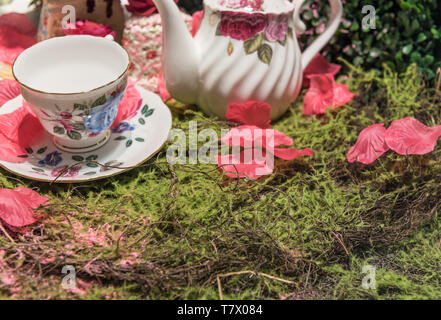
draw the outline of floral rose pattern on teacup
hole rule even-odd
[[[55,135],[62,136],[66,136],[73,140],[79,140],[91,136],[95,136],[104,131],[110,128],[116,118],[118,111],[118,106],[124,96],[125,90],[125,81],[122,86],[110,93],[108,99],[104,94],[91,103],[81,102],[74,103],[71,110],[62,110],[56,105],[56,111],[53,112],[41,110],[44,116],[43,120],[54,123],[52,131]]]
[[[135,130],[135,126],[132,125],[128,122],[121,122],[116,128],[112,128],[112,133],[123,133],[129,131],[133,131]]]
[[[289,18],[288,14],[272,14],[252,13],[224,11],[220,13],[220,22],[218,26],[216,34],[220,36],[228,37],[234,40],[243,41],[243,47],[247,55],[257,53],[259,60],[266,64],[270,65],[273,55],[273,49],[270,44],[276,42],[285,47],[288,37],[294,39],[293,28],[288,26]],[[228,55],[232,55],[234,48],[233,44],[230,40],[227,50]]]
[[[63,159],[62,160],[62,155],[60,152],[56,151],[53,152],[48,154],[44,157],[45,158],[41,160],[37,163],[41,166],[50,166],[54,167],[61,163]]]
[[[100,172],[104,172],[119,168],[124,165],[124,162],[116,160],[106,161],[102,164],[99,164],[99,160],[100,156],[96,154],[88,155],[74,154],[74,155],[56,151],[48,152],[49,146],[44,146],[35,151],[31,148],[28,148],[26,157],[33,173],[42,176],[57,178],[75,178],[79,176],[88,177],[97,175]],[[119,138],[114,139],[120,143],[124,143],[128,149],[127,141],[133,141],[126,137],[119,136]],[[144,142],[144,139],[136,138],[136,142]],[[133,126],[129,126],[129,128],[136,128]]]
[[[118,111],[118,106],[123,96],[124,91],[122,91],[113,95],[102,105],[91,109],[90,114],[87,118],[85,122],[85,128],[95,135],[107,129],[111,126],[115,119],[117,115]]]
[[[51,175],[54,177],[61,177],[59,176],[66,177],[74,177],[78,176],[79,173],[82,168],[81,166],[70,167],[66,165],[55,168],[55,169],[52,170]]]

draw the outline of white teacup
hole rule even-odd
[[[127,83],[127,73],[130,63],[128,54],[125,49],[115,42],[105,38],[82,35],[69,36],[54,38],[40,42],[24,51],[18,56],[13,65],[13,73],[15,78],[20,85],[22,95],[29,104],[38,117],[44,128],[54,137],[54,141],[57,147],[62,150],[75,153],[87,152],[97,149],[107,142],[110,137],[110,128],[117,115],[119,104],[124,94]]]

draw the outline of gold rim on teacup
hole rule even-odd
[[[126,67],[124,71],[115,79],[105,84],[87,91],[76,92],[68,93],[64,93],[48,92],[36,89],[24,84],[19,80],[14,71],[17,60],[29,49],[39,44],[37,43],[23,51],[15,58],[12,67],[12,75],[15,80],[22,86],[31,91],[44,94],[55,95],[61,95],[65,96],[72,95],[85,94],[93,92],[104,88],[122,79],[127,73],[131,64],[130,60],[130,56],[127,50],[123,46],[119,46],[126,52],[128,58],[128,62]],[[94,37],[87,35],[72,35],[67,37]],[[53,39],[44,40],[49,41]],[[113,41],[108,39],[107,39],[107,41]],[[101,38],[97,37],[95,38]]]

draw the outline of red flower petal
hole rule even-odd
[[[0,81],[0,106],[12,99],[16,98],[20,93],[20,89],[19,85],[15,80],[5,79]]]
[[[349,91],[348,87],[344,84],[336,83],[334,86],[334,103],[338,106],[340,106],[348,103],[353,99],[355,95]]]
[[[37,33],[37,28],[32,22],[26,14],[12,12],[10,13],[4,14],[0,16],[0,27],[6,26],[14,28],[18,32],[22,34],[26,35],[30,37],[35,37]]]
[[[12,64],[16,57],[25,49],[35,44],[36,42],[35,38],[21,33],[14,27],[3,25],[5,26],[0,26],[0,61],[7,63]]]
[[[11,113],[0,115],[0,160],[17,163],[25,161],[23,158],[17,158],[17,156],[26,154],[26,148],[27,148],[36,143],[43,137],[44,129],[38,119],[29,110],[24,103],[22,107]]]
[[[367,165],[372,163],[383,154],[389,150],[389,148],[385,142],[386,130],[383,124],[376,124],[364,129],[360,134],[356,143],[349,151],[347,155],[347,160],[351,163],[357,161]]]
[[[198,11],[196,11],[192,16],[192,27],[191,32],[193,37],[194,37],[199,29],[201,23],[204,15],[204,11],[202,10]]]
[[[25,150],[22,148],[16,143],[11,142],[11,140],[10,140],[1,133],[0,134],[0,160],[10,162],[17,163],[26,161],[24,160],[26,159],[17,158],[17,155],[21,155],[26,154]]]
[[[428,127],[412,117],[406,117],[404,119],[393,121],[386,133],[385,141],[390,148],[401,155],[407,155],[411,154],[418,155],[423,155],[432,152],[438,139],[441,135],[441,125],[434,127]]]
[[[328,62],[321,54],[317,54],[310,63],[305,70],[303,76],[304,77],[302,86],[305,88],[310,85],[310,81],[309,77],[312,75],[326,74],[330,74],[334,76],[340,71],[342,65],[333,64]]]
[[[262,176],[272,174],[274,166],[272,159],[270,157],[266,158],[266,154],[264,153],[261,154],[262,157],[257,158],[255,153],[253,149],[249,149],[251,150],[241,152],[237,154],[221,156],[217,157],[218,166],[223,170],[228,177],[235,178],[243,178],[256,179]],[[251,157],[251,159],[244,159],[247,157]],[[256,160],[259,158],[259,161]]]
[[[63,29],[64,35],[90,35],[100,37],[105,37],[108,35],[112,35],[114,39],[116,36],[116,32],[109,27],[105,25],[86,20],[79,20],[75,23],[74,28]]]
[[[231,146],[240,146],[244,147],[251,146],[262,146],[265,148],[273,148],[281,145],[290,146],[293,144],[293,139],[289,137],[283,133],[277,130],[271,129],[265,129],[259,128],[255,126],[250,126],[244,125],[231,129],[224,137],[220,138],[223,143]]]
[[[120,123],[135,116],[142,103],[142,99],[140,94],[136,88],[131,80],[128,80],[128,84],[124,95],[119,105],[118,113],[116,118],[111,128],[119,127]]]
[[[226,116],[227,120],[243,124],[248,125],[256,126],[262,128],[271,128],[270,122],[271,106],[264,102],[251,101],[242,104],[236,103],[231,103],[227,111]]]
[[[336,84],[332,75],[333,74],[323,74],[321,75],[314,75],[310,76],[311,81],[311,85],[304,98],[304,105],[303,114],[306,115],[325,114],[327,108],[331,108],[335,109],[352,100],[354,96],[344,84]]]
[[[34,223],[37,221],[33,209],[37,209],[40,205],[44,205],[49,199],[46,197],[41,196],[36,192],[30,189],[22,187],[19,187],[14,190],[10,189],[0,189],[0,218],[9,225],[15,227],[23,227]]]
[[[157,11],[157,9],[153,1],[151,0],[129,0],[127,6],[126,4],[126,9],[130,12],[136,15],[141,16],[149,16]],[[179,0],[175,0],[176,3]]]

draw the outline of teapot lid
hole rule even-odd
[[[221,11],[230,11],[252,13],[270,13],[275,14],[288,13],[294,10],[293,0],[205,0],[205,3],[209,6],[214,10]]]

